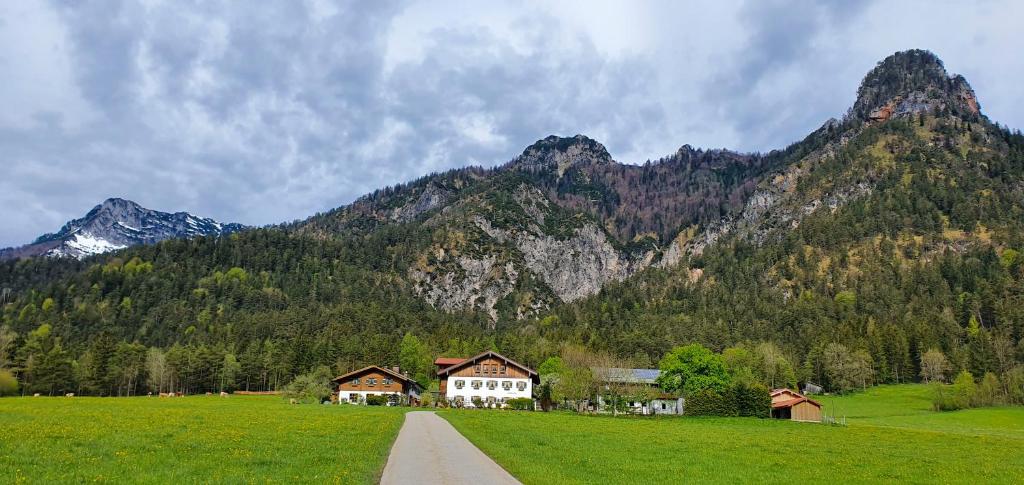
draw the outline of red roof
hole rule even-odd
[[[434,365],[442,368],[458,364],[466,360],[467,359],[461,358],[443,357],[439,357],[434,361]]]
[[[802,395],[801,397],[784,401],[781,401],[772,403],[772,408],[775,409],[785,408],[789,408],[797,404],[804,402],[808,402],[817,407],[821,407],[821,404]]]
[[[493,357],[504,361],[511,365],[518,367],[527,372],[532,379],[539,382],[539,376],[536,371],[492,351],[487,351],[468,359],[464,359],[455,364],[443,367],[438,371],[437,375],[440,376],[448,374],[453,371],[475,362],[479,359],[485,357]]]
[[[374,365],[371,365],[342,375],[332,379],[332,382],[340,382],[345,380],[349,377],[370,370],[374,370],[382,372],[389,375],[402,382],[407,382],[417,387],[422,388],[420,384],[408,376],[398,373],[386,368]]]

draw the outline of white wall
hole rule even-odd
[[[477,396],[486,403],[488,397],[494,397],[499,404],[502,399],[532,398],[532,381],[527,378],[460,377],[456,376],[447,377],[446,398],[450,403],[458,396],[463,396],[465,407],[472,407],[472,397]],[[501,383],[506,381],[512,382],[511,390],[505,390]],[[477,380],[481,381],[481,387],[477,389],[472,388],[472,382]],[[495,389],[489,389],[487,383],[493,381],[497,383]],[[462,389],[457,388],[456,383],[459,379],[465,383]],[[525,382],[525,389],[521,391],[517,387],[520,382]]]
[[[392,391],[383,392],[381,391],[338,391],[339,402],[351,402],[349,399],[351,394],[355,394],[359,395],[359,403],[364,404],[368,395],[390,395],[395,394],[400,396],[405,394],[400,392]]]

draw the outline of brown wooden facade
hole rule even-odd
[[[822,420],[822,415],[821,404],[803,395],[789,389],[778,389],[771,392],[772,406],[771,414],[773,418],[782,419],[789,419],[794,421],[819,422]]]
[[[404,401],[415,406],[419,401],[419,394],[422,388],[418,383],[407,376],[396,371],[376,366],[369,366],[335,378],[336,392],[341,399],[348,399],[345,393],[357,393],[361,396],[379,394],[398,394],[405,397]]]

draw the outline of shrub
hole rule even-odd
[[[373,406],[381,406],[386,405],[388,401],[388,397],[384,395],[370,395],[366,397],[366,404]]]
[[[766,417],[770,417],[771,405],[771,394],[767,387],[759,383],[749,384],[738,382],[731,386],[730,393],[734,403],[735,410],[739,416]]]
[[[284,392],[285,396],[296,399],[301,402],[310,403],[318,403],[329,397],[332,393],[330,382],[331,378],[331,373],[329,368],[322,366],[308,373],[298,376],[290,383],[285,387]]]
[[[1002,386],[999,379],[994,373],[986,372],[981,381],[977,387],[977,391],[974,397],[973,405],[978,407],[989,406],[993,406],[1002,404],[1004,400]]]
[[[518,410],[534,410],[534,403],[532,399],[528,398],[517,398],[509,400],[506,404],[509,409]]]
[[[952,390],[952,386],[946,385],[936,381],[934,381],[932,385],[932,399],[933,409],[936,411],[950,411],[960,409],[960,405],[958,403]]]
[[[4,369],[0,369],[0,396],[16,395],[19,388],[18,382],[14,376],[10,371]]]
[[[968,370],[963,370],[957,376],[953,383],[952,388],[955,401],[959,408],[969,408],[974,401],[977,388],[972,374]]]
[[[710,389],[706,389],[693,393],[687,397],[685,403],[684,414],[694,416],[736,416],[737,412],[734,400],[715,391]]]

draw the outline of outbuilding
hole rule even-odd
[[[789,389],[776,389],[771,392],[771,404],[772,408],[771,413],[773,418],[805,422],[821,422],[822,418],[821,404],[820,403],[794,391]]]

